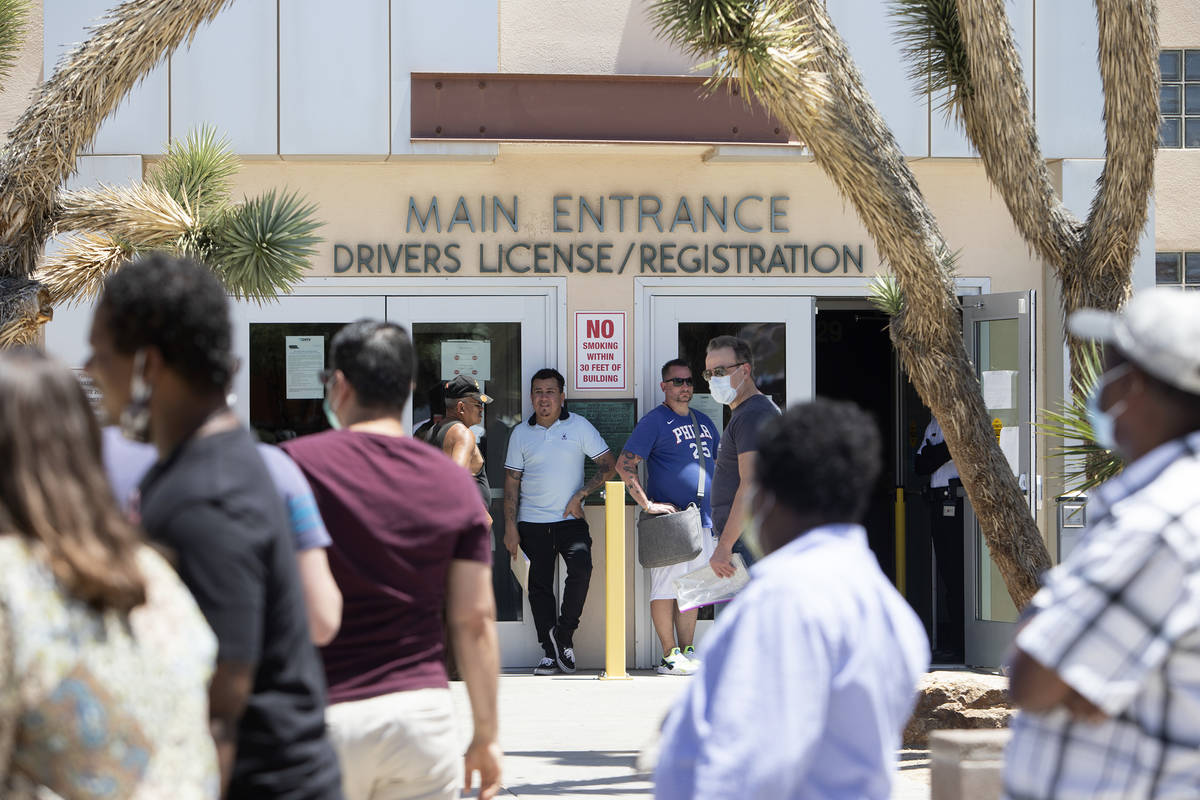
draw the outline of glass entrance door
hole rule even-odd
[[[383,297],[361,296],[320,296],[304,295],[283,298],[271,304],[259,305],[248,302],[233,302],[231,306],[235,353],[243,362],[234,379],[235,409],[262,441],[275,443],[328,428],[322,410],[324,391],[316,374],[326,366],[331,338],[345,324],[361,318],[384,319],[385,302]]]
[[[504,532],[503,506],[504,462],[510,431],[530,413],[527,384],[530,376],[542,366],[557,366],[557,352],[550,352],[547,326],[552,318],[546,295],[512,296],[440,296],[388,297],[387,317],[410,330],[417,353],[416,383],[406,422],[407,430],[416,430],[424,421],[439,419],[442,412],[440,384],[460,372],[475,378],[494,401],[486,407],[482,429],[476,431],[492,491],[493,543],[493,577],[503,667],[529,667],[541,657],[526,596],[511,572],[510,559],[502,543]]]
[[[1033,471],[1032,401],[1034,295],[1033,291],[965,297],[963,315],[965,344],[981,383],[987,409],[1001,447],[1033,511],[1036,506],[1036,480]],[[968,665],[994,667],[1001,664],[1015,631],[1018,614],[984,539],[977,519],[966,502],[964,577],[966,613],[965,654]]]
[[[688,360],[696,385],[692,406],[708,414],[723,431],[730,410],[715,402],[702,376],[708,340],[719,335],[735,335],[749,341],[755,360],[754,373],[757,386],[781,408],[813,398],[815,381],[815,302],[812,296],[789,296],[779,291],[768,294],[761,293],[685,294],[665,291],[648,296],[650,337],[642,352],[640,409],[643,414],[663,401],[659,385],[661,364],[676,357]],[[650,666],[657,662],[659,645],[650,622],[648,608],[648,571],[640,570],[635,585],[637,651],[638,666]],[[702,619],[696,630],[697,647],[710,625]]]

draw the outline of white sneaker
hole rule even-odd
[[[693,675],[697,668],[697,665],[693,664],[688,658],[683,655],[678,647],[674,647],[672,651],[661,659],[659,664],[656,669],[659,674],[668,675]]]
[[[534,668],[533,675],[552,675],[559,672],[559,668],[555,660],[544,656]]]
[[[690,645],[683,649],[682,655],[687,659],[698,669],[701,663],[701,659],[693,646]]]

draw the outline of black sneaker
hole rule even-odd
[[[542,658],[534,668],[533,675],[552,675],[558,672],[559,669],[554,659],[547,656]]]
[[[565,647],[561,647],[558,642],[553,627],[548,634],[555,651],[555,659],[558,667],[565,673],[573,673],[577,670],[573,648],[569,646]]]

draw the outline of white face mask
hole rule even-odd
[[[1123,398],[1106,411],[1100,408],[1100,397],[1104,389],[1109,383],[1125,374],[1130,369],[1127,362],[1107,372],[1098,378],[1086,400],[1086,408],[1089,425],[1091,426],[1095,443],[1104,449],[1120,452],[1115,436],[1115,425],[1117,420],[1127,409],[1127,401]]]
[[[727,375],[719,377],[715,376],[710,379],[709,384],[710,390],[712,395],[715,400],[723,405],[729,405],[737,398],[737,389],[732,386],[730,376]]]

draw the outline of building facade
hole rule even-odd
[[[320,391],[307,377],[340,324],[365,316],[393,319],[410,328],[419,351],[418,386],[407,414],[414,425],[437,412],[434,386],[467,363],[497,400],[488,410],[485,443],[493,487],[501,487],[507,432],[529,414],[528,377],[543,365],[567,375],[568,403],[611,435],[614,449],[630,423],[661,400],[656,371],[668,358],[687,357],[698,376],[709,337],[733,332],[754,342],[760,386],[781,405],[821,394],[855,399],[874,413],[888,441],[888,469],[868,521],[872,547],[935,634],[939,603],[967,604],[967,662],[995,664],[1015,612],[968,514],[965,598],[939,596],[913,455],[929,416],[895,363],[883,318],[866,299],[881,259],[855,214],[812,160],[767,114],[725,94],[701,100],[692,60],[657,39],[642,0],[584,4],[539,0],[449,0],[436,4],[381,0],[236,2],[140,83],[102,128],[71,185],[138,181],[169,140],[207,123],[228,137],[244,161],[236,191],[250,195],[276,186],[301,191],[318,204],[324,242],[296,293],[267,305],[238,304],[235,337],[244,365],[236,386],[239,413],[268,441],[320,428]],[[968,142],[906,74],[883,0],[835,0],[829,8],[959,262],[965,333],[1002,439],[1053,554],[1057,554],[1055,463],[1031,426],[1038,409],[1055,407],[1063,395],[1063,342],[1054,275],[1024,244]],[[1084,0],[1008,2],[1033,102],[1042,150],[1065,204],[1083,217],[1103,165],[1104,143],[1094,7]],[[1134,284],[1151,285],[1165,276],[1164,253],[1180,253],[1181,274],[1200,276],[1200,232],[1195,225],[1200,146],[1160,151],[1156,219],[1143,238]],[[0,124],[10,125],[32,89],[110,3],[105,0],[42,0],[24,59],[0,102]],[[505,667],[526,667],[539,655],[530,617],[500,546],[495,578]],[[588,509],[597,569],[575,648],[582,667],[600,667],[604,656],[604,510],[595,502]],[[649,667],[658,657],[647,601],[648,581],[631,554],[625,562],[629,664]],[[1185,0],[1160,2],[1163,46],[1200,71],[1200,14]],[[61,309],[46,330],[47,347],[75,366],[85,359],[88,309]],[[1180,137],[1190,142],[1187,114],[1200,111],[1200,85],[1180,66]],[[636,553],[632,506],[626,515],[628,553]],[[696,401],[721,418],[701,381]],[[496,489],[493,516],[502,520],[500,489]]]

